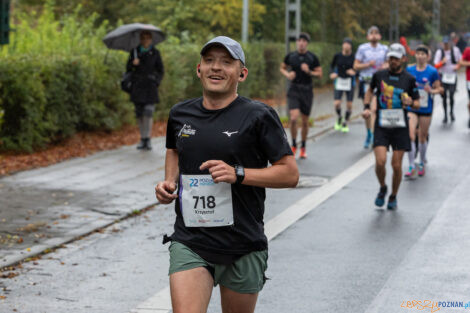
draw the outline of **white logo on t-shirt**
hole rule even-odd
[[[222,132],[222,133],[227,135],[228,137],[232,137],[230,136],[239,132],[237,131],[233,132],[225,131],[226,132]]]

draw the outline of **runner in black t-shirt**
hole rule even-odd
[[[297,134],[297,121],[300,115],[302,119],[302,128],[301,133],[302,145],[300,151],[300,158],[307,158],[305,146],[309,127],[308,123],[309,117],[313,103],[313,87],[312,76],[322,78],[322,69],[319,60],[314,54],[307,50],[310,37],[307,33],[300,33],[296,42],[297,50],[287,55],[280,67],[280,71],[285,77],[291,81],[287,94],[288,105],[289,109],[290,127],[292,138],[292,150],[295,156],[297,146],[296,142]]]
[[[352,41],[348,38],[344,38],[342,46],[342,51],[336,54],[332,60],[330,77],[334,82],[334,103],[336,112],[338,116],[337,122],[335,124],[334,128],[339,131],[346,132],[350,132],[347,123],[351,115],[356,73],[353,68],[355,57],[352,51]],[[342,118],[341,111],[341,99],[344,91],[346,94],[346,111],[344,119]]]
[[[266,104],[236,95],[238,84],[246,80],[248,74],[243,51],[239,43],[227,37],[219,36],[206,43],[201,51],[201,60],[197,67],[197,73],[203,88],[203,97],[178,103],[171,109],[167,129],[165,172],[165,180],[156,186],[156,195],[160,203],[168,204],[175,200],[176,219],[171,237],[164,236],[164,241],[172,241],[170,248],[170,283],[173,312],[206,312],[213,287],[220,283],[221,299],[224,312],[254,312],[258,292],[262,289],[265,281],[264,273],[267,267],[267,239],[265,235],[263,218],[266,187],[275,188],[295,187],[299,176],[297,166],[281,123],[275,111]]]
[[[392,192],[389,197],[387,207],[389,209],[397,209],[397,195],[402,176],[402,161],[404,152],[410,150],[410,140],[405,108],[408,106],[417,109],[419,108],[419,93],[417,87],[415,78],[403,69],[406,53],[404,47],[400,44],[396,43],[391,45],[387,55],[389,69],[379,71],[374,74],[369,88],[366,93],[364,101],[364,110],[363,114],[364,118],[368,118],[371,114],[370,105],[374,90],[376,91],[377,103],[377,116],[374,127],[374,150],[376,161],[376,174],[381,187],[374,204],[380,207],[384,205],[387,188],[385,181],[385,167],[388,147],[392,146],[393,151],[392,162],[393,173]]]

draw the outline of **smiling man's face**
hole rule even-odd
[[[206,92],[218,94],[229,94],[236,93],[238,82],[243,81],[246,77],[246,69],[242,66],[240,61],[232,58],[228,51],[224,47],[218,46],[210,47],[201,58],[201,61],[198,67],[199,69],[198,75],[201,81],[203,88]],[[243,73],[244,78],[239,77]]]

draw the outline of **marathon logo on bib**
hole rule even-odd
[[[349,76],[349,78],[345,78],[337,77],[335,83],[335,89],[339,91],[351,91],[352,84],[352,80]]]
[[[443,73],[442,80],[443,83],[448,84],[455,84],[456,82],[456,74],[454,73]]]
[[[180,179],[179,200],[184,222],[186,227],[217,227],[233,225],[233,212],[231,184],[225,183],[215,183],[210,175],[181,175]]]
[[[427,108],[429,104],[429,96],[428,92],[427,92],[423,89],[418,89],[420,98],[420,108]]]

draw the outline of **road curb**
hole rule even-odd
[[[64,245],[88,236],[98,231],[109,227],[124,220],[136,215],[136,211],[140,214],[154,208],[160,204],[156,202],[141,209],[134,210],[120,217],[114,218],[109,216],[107,220],[97,220],[88,225],[90,227],[83,227],[76,230],[70,235],[57,238],[52,238],[44,242],[30,248],[30,251],[26,251],[25,249],[13,252],[5,257],[0,262],[0,272],[7,271],[11,268],[30,259],[43,255],[62,247]],[[334,125],[332,122],[330,126],[328,125],[318,130],[318,132],[313,131],[307,135],[308,141],[327,134],[334,129]],[[333,116],[321,121],[334,121],[335,117]],[[351,120],[358,119],[361,115],[356,115],[351,118]],[[163,140],[162,137],[157,140]]]

